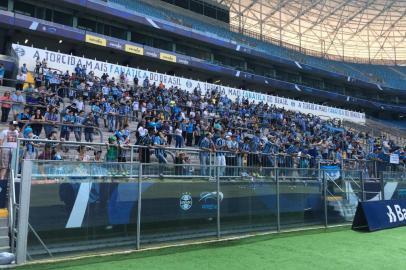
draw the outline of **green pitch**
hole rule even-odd
[[[195,270],[206,269],[212,270],[219,269],[226,270],[231,269],[235,270],[240,269],[244,270],[259,269],[326,270],[330,269],[385,270],[406,269],[406,227],[370,233],[354,232],[347,228],[288,233],[253,237],[240,240],[208,244],[169,248],[151,251],[137,252],[130,254],[101,257],[58,263],[26,266],[17,269],[35,269],[104,270],[124,269],[173,270],[191,269]]]

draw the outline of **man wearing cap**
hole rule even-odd
[[[0,144],[1,148],[0,169],[0,180],[5,180],[6,178],[6,174],[9,168],[10,163],[13,150],[17,148],[17,140],[19,133],[17,129],[18,123],[17,121],[10,121],[8,129],[3,130],[0,134]],[[0,183],[1,186],[5,183]],[[3,186],[0,187],[5,190]]]

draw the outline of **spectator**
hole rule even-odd
[[[9,91],[6,91],[3,96],[3,97],[0,98],[1,104],[2,102],[1,106],[2,110],[1,121],[3,123],[7,122],[9,113],[11,109],[12,103],[10,102],[12,102],[11,98],[10,93]]]
[[[153,142],[151,136],[149,135],[153,133],[153,131],[151,128],[144,136],[140,136],[139,143],[139,145],[142,147],[139,149],[140,153],[140,162],[143,163],[150,163],[150,146],[151,146]]]
[[[72,125],[76,124],[75,123],[75,117],[72,110],[68,110],[67,114],[63,117],[62,123],[68,125],[62,125],[61,127],[61,131],[60,138],[65,140],[68,141],[70,140],[70,133],[73,129]]]
[[[44,126],[45,136],[48,138],[52,131],[54,131],[55,123],[56,125],[59,121],[59,115],[56,107],[50,106],[47,109],[47,111],[44,116],[46,123]]]
[[[201,170],[201,174],[205,176],[209,175],[209,171],[207,167],[207,165],[211,165],[210,162],[210,156],[209,158],[210,152],[215,152],[215,148],[213,143],[212,138],[213,137],[211,133],[207,133],[205,137],[201,140],[199,146],[201,151],[199,154]]]
[[[45,118],[42,113],[40,109],[36,109],[33,116],[31,118],[31,126],[33,130],[34,135],[38,136],[39,137],[42,131],[43,123],[45,120]]]
[[[224,152],[226,149],[225,132],[221,130],[220,137],[216,139],[215,145],[216,151],[216,164],[218,167],[218,171],[220,176],[223,176],[224,174],[224,170],[226,165],[225,152]]]
[[[183,143],[182,128],[181,130],[179,123],[176,127],[175,132],[175,147],[177,148],[181,148],[183,147]]]
[[[4,64],[1,63],[0,66],[0,86],[4,85],[3,84],[4,77],[5,75],[5,71]]]
[[[23,87],[26,80],[26,74],[25,74],[20,71],[17,76],[16,79],[17,80],[16,85],[16,90],[23,90]]]
[[[74,124],[75,125],[73,129],[74,131],[74,135],[77,142],[80,142],[82,137],[82,129],[83,123],[85,119],[84,114],[85,116],[85,112],[84,111],[80,111],[75,117]]]
[[[95,118],[94,117],[92,112],[89,112],[87,117],[84,119],[83,123],[84,127],[85,141],[88,142],[93,142],[94,133],[94,129],[96,126]]]
[[[30,121],[31,117],[30,111],[30,107],[26,107],[28,106],[24,107],[24,111],[19,113],[17,116],[17,120],[19,124],[18,123],[19,130],[22,130],[24,126],[25,125]]]
[[[13,151],[17,148],[17,140],[19,133],[17,129],[18,125],[18,121],[9,121],[9,127],[1,132],[0,136],[1,156],[0,163],[0,180],[5,180],[7,176],[6,174],[10,168],[10,164],[12,156]],[[7,185],[3,186],[4,182],[0,181],[2,190],[6,190]]]
[[[17,114],[23,110],[25,102],[25,99],[20,90],[18,90],[12,95],[11,100],[13,101],[12,108],[14,120],[16,120]]]

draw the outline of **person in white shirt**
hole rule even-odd
[[[133,112],[133,117],[137,117],[135,118],[138,119],[139,111],[139,102],[136,98],[132,104]]]
[[[17,148],[17,140],[19,133],[17,129],[18,125],[18,121],[10,121],[8,129],[4,130],[0,133],[0,146],[2,147],[1,151],[0,166],[0,180],[5,180],[6,178],[6,174],[9,169],[13,151]]]
[[[78,111],[82,111],[83,110],[84,112],[84,104],[83,99],[80,95],[80,97],[77,98],[79,99],[75,99],[74,102],[76,105],[76,109],[77,107]]]

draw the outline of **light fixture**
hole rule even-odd
[[[24,44],[27,44],[29,40],[28,39],[27,37],[24,42]]]
[[[218,83],[221,82],[221,80],[217,80],[213,82],[216,84]]]
[[[59,40],[59,44],[61,44],[63,41],[64,40]]]

